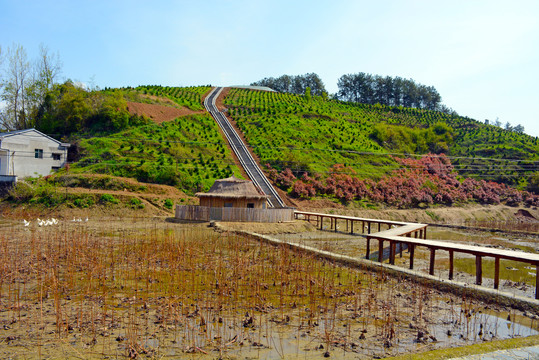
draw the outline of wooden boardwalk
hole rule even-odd
[[[428,225],[424,224],[402,222],[386,220],[362,218],[338,215],[316,213],[299,211],[295,210],[295,217],[297,220],[301,214],[303,219],[311,222],[312,219],[316,219],[317,227],[322,230],[324,226],[324,219],[329,219],[329,229],[337,232],[337,226],[338,222],[344,222],[346,225],[346,232],[352,234],[370,234],[374,231],[378,232],[382,232],[382,227],[386,226],[389,230],[397,228],[400,228],[399,232],[402,235],[414,234],[414,237],[426,238],[426,230]]]
[[[329,221],[329,230],[337,231],[337,222],[346,222],[346,232],[353,234],[363,234],[366,238],[366,258],[369,260],[371,240],[378,240],[378,261],[383,262],[383,249],[385,241],[389,243],[389,263],[394,265],[397,248],[402,256],[403,244],[407,244],[410,254],[410,270],[414,265],[414,251],[417,246],[422,246],[428,248],[430,252],[429,267],[429,274],[434,275],[435,257],[437,250],[449,251],[449,279],[452,280],[454,275],[454,253],[459,252],[475,256],[476,278],[476,285],[482,285],[482,257],[493,257],[495,262],[494,277],[494,289],[499,288],[500,259],[517,261],[536,265],[536,285],[535,298],[539,300],[539,254],[529,253],[518,251],[497,249],[488,247],[469,245],[444,241],[426,239],[426,224],[411,223],[353,217],[329,214],[295,211],[295,218],[309,221],[316,219],[317,227],[323,229],[324,220]],[[373,227],[377,228],[378,232],[372,232]],[[361,231],[357,231],[360,224]],[[383,225],[388,228],[382,230]],[[356,232],[353,228],[356,223]]]

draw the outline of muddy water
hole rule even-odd
[[[469,230],[454,229],[442,227],[429,226],[428,231],[428,237],[431,239],[445,240],[457,242],[464,242],[468,244],[486,245],[496,247],[533,252],[539,252],[539,234],[520,234],[520,235],[482,230],[477,230],[473,231]]]
[[[470,231],[455,229],[450,229],[439,227],[429,227],[429,238],[458,242],[474,245],[486,246],[495,248],[506,249],[535,253],[539,253],[539,235],[525,234],[520,235],[488,231],[484,230]],[[504,260],[500,261],[501,270],[500,274],[501,282],[501,290],[517,295],[525,296],[533,298],[535,294],[536,272],[536,267],[526,263]],[[475,272],[474,257],[463,254],[456,254],[455,270],[459,273],[460,280],[469,283],[473,283]],[[483,284],[489,287],[493,287],[494,268],[494,259],[486,257],[483,261],[483,275],[484,279]],[[440,258],[443,263],[439,271],[440,276],[448,276],[448,270],[444,267],[448,254],[440,251]]]
[[[392,336],[364,325],[365,320],[360,316],[353,320],[337,321],[333,318],[321,318],[320,321],[310,326],[296,322],[293,314],[290,322],[278,324],[261,317],[258,326],[243,330],[240,335],[226,341],[227,345],[222,345],[212,351],[206,350],[207,355],[225,354],[231,358],[258,359],[292,359],[296,358],[307,359],[315,357],[320,358],[328,355],[340,359],[353,359],[392,356],[431,349],[469,345],[477,342],[535,335],[539,334],[539,326],[537,322],[512,313],[504,313],[468,306],[453,305],[448,309],[446,302],[440,300],[433,306],[439,308],[438,312],[428,315],[422,320],[411,318],[406,330],[396,329]],[[163,347],[163,354],[169,356],[185,356],[186,351],[185,346],[172,345]],[[160,348],[159,340],[148,338],[143,343],[150,348]],[[218,333],[216,324],[208,324],[208,333]],[[193,339],[194,342],[202,342],[207,334],[198,334],[199,339]],[[192,352],[202,353],[201,348],[193,348]],[[427,320],[434,315],[439,319]]]
[[[463,230],[444,227],[428,226],[428,239],[440,240],[514,250],[539,253],[539,235],[527,234],[518,235],[482,230]],[[308,245],[348,256],[364,258],[366,253],[366,240],[361,235],[352,235],[327,231],[314,231],[309,233],[291,234],[282,234],[275,237],[289,241]],[[500,290],[516,295],[533,298],[535,296],[536,268],[528,264],[505,260],[501,260]],[[465,254],[455,253],[455,280],[467,284],[475,284],[475,257]],[[428,274],[430,252],[425,247],[416,247],[414,259],[414,269]],[[449,275],[448,266],[449,260],[448,253],[444,251],[436,251],[435,275],[447,280]],[[483,262],[483,285],[492,288],[494,283],[494,262],[492,258],[484,257]],[[397,246],[397,253],[396,264],[407,268],[409,264],[409,254],[404,246],[402,253]],[[378,261],[378,244],[375,240],[371,245],[369,258],[374,261]],[[389,248],[385,248],[383,257],[386,261],[389,256]]]
[[[534,314],[526,316],[518,312],[477,302],[463,296],[449,295],[424,285],[390,277],[383,273],[342,267],[244,238],[214,233],[205,226],[193,233],[193,227],[185,225],[171,227],[152,223],[132,224],[89,222],[82,230],[78,224],[67,223],[64,228],[35,228],[28,230],[15,225],[1,239],[2,249],[15,249],[1,253],[6,264],[17,250],[23,260],[37,247],[56,249],[62,239],[69,239],[76,248],[63,247],[66,256],[77,248],[83,258],[96,257],[107,271],[102,279],[110,286],[88,296],[76,286],[68,293],[52,293],[39,301],[28,291],[35,281],[30,276],[23,287],[21,281],[4,282],[0,300],[0,334],[0,358],[32,358],[27,353],[33,349],[35,358],[58,357],[61,352],[68,358],[80,353],[80,357],[130,356],[200,358],[311,358],[329,355],[333,358],[351,359],[381,357],[468,344],[488,340],[535,334],[539,329]],[[363,254],[364,238],[319,232],[309,237],[304,234],[286,236],[335,251]],[[138,269],[147,273],[143,278],[129,278],[120,270],[134,267],[151,256],[155,256],[154,266]],[[181,255],[187,251],[160,246],[169,242],[190,251],[191,257],[178,257],[164,265],[171,255]],[[35,258],[45,265],[32,270],[46,269],[56,251]],[[176,272],[190,271],[172,281],[168,274],[174,267],[169,264],[184,264]],[[85,279],[91,272],[82,267],[71,275]],[[114,262],[108,263],[107,250],[115,250]],[[189,267],[190,260],[198,257],[200,267]],[[60,266],[64,258],[60,256],[55,262]],[[167,238],[176,232],[179,238]],[[96,243],[102,251],[93,251]],[[220,244],[212,250],[211,243]],[[183,285],[191,280],[191,286]],[[140,247],[145,243],[153,246]]]

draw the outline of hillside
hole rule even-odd
[[[354,201],[364,207],[384,204],[400,207],[428,206],[432,204],[450,205],[471,202],[494,204],[501,202],[534,204],[537,200],[527,193],[515,190],[507,185],[524,189],[532,184],[528,181],[537,171],[539,143],[537,138],[505,130],[467,118],[435,111],[342,102],[322,96],[296,95],[236,88],[225,91],[219,101],[275,184],[293,197],[304,199],[325,199],[346,204]],[[67,83],[51,98],[48,112],[41,115],[43,129],[68,130],[63,138],[72,143],[69,174],[101,174],[135,179],[142,182],[171,185],[190,195],[209,188],[215,179],[242,174],[218,126],[203,109],[202,102],[210,86],[184,88],[152,86],[94,91],[79,89]],[[73,97],[84,104],[78,118],[60,118]],[[496,179],[499,183],[483,182]],[[93,109],[91,104],[98,104],[99,108]],[[73,93],[67,100],[65,93]],[[69,121],[69,128],[61,125]],[[52,178],[63,175],[63,171]]]
[[[237,124],[263,163],[268,163],[278,170],[288,167],[295,172],[326,172],[334,164],[343,164],[353,169],[358,175],[375,179],[396,165],[387,154],[413,154],[444,153],[451,157],[458,171],[469,176],[516,184],[519,177],[525,178],[538,169],[531,162],[539,160],[539,139],[524,134],[507,131],[492,125],[487,125],[469,118],[428,110],[341,102],[320,97],[308,97],[300,95],[232,89],[225,100],[229,115]]]
[[[274,182],[293,196],[303,198],[330,197],[346,202],[383,203],[400,207],[427,206],[431,204],[451,205],[471,202],[494,204],[502,202],[536,204],[537,198],[526,192],[520,192],[508,186],[533,189],[535,185],[528,179],[537,178],[539,140],[524,134],[507,131],[465,117],[429,110],[341,102],[320,97],[231,89],[224,100],[229,116],[240,129]]]
[[[175,186],[190,194],[210,187],[215,179],[229,176],[233,174],[240,175],[242,171],[235,165],[230,151],[223,141],[218,127],[209,114],[203,112],[201,102],[209,87],[173,88],[150,87],[131,89],[106,89],[105,93],[120,93],[127,101],[127,110],[149,120],[137,126],[129,126],[119,131],[114,131],[104,134],[86,134],[82,137],[73,136],[77,154],[69,170],[72,173],[90,173],[105,174],[136,179],[143,182],[163,184]]]

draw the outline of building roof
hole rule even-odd
[[[34,132],[41,136],[42,136],[59,144],[59,146],[66,147],[70,147],[70,143],[63,143],[39,131],[34,128],[29,128],[31,129],[26,129],[13,131],[5,133],[0,133],[0,141],[5,138],[8,137],[17,135],[21,135],[30,132]]]
[[[262,194],[257,190],[252,181],[239,179],[233,176],[228,178],[216,180],[213,185],[207,193],[196,193],[195,196],[200,197],[228,198],[245,199],[265,199],[269,197]]]

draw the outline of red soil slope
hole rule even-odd
[[[131,102],[127,102],[128,111],[132,114],[141,115],[145,115],[153,121],[158,124],[162,123],[162,122],[176,119],[177,117],[194,114],[202,113],[204,111],[194,111],[186,107],[182,107],[180,108],[156,104],[151,104]]]

